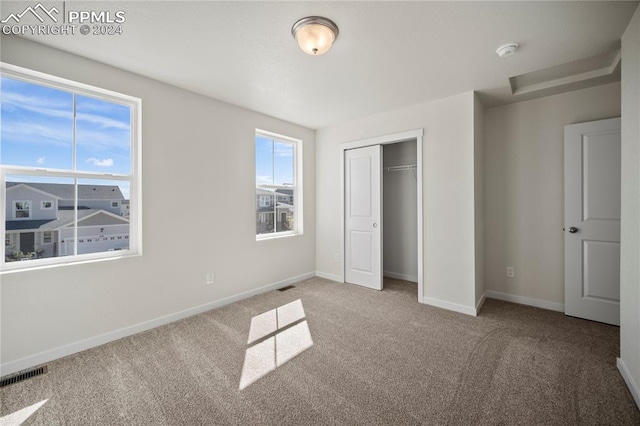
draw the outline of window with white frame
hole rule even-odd
[[[111,207],[114,208],[118,208],[120,205],[121,204],[117,201],[112,201],[111,203]]]
[[[15,219],[29,219],[31,216],[31,201],[13,201],[14,209],[14,215],[13,215]]]
[[[257,130],[255,138],[256,202],[256,239],[262,239],[279,236],[302,234],[302,141],[273,133]],[[290,197],[291,201],[283,204],[283,196]]]
[[[1,265],[3,272],[46,265],[141,254],[139,201],[140,197],[140,131],[141,103],[140,99],[0,62],[0,139],[0,196],[7,207],[1,231],[14,248],[14,253],[6,253]],[[21,237],[22,233],[36,233],[45,225],[53,229],[42,232],[42,243],[57,246],[37,258],[25,256],[19,244],[29,241],[29,236]],[[113,197],[131,201],[131,216],[114,221],[112,214],[102,214],[94,201],[104,200],[114,207]],[[100,234],[101,227],[127,239],[117,243],[86,246],[80,245],[79,231],[88,236],[110,236]],[[92,220],[83,225],[82,220],[90,214]],[[32,211],[32,205],[41,207],[36,212]],[[17,235],[13,241],[9,235]]]

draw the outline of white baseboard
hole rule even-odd
[[[0,365],[0,377],[39,365],[116,340],[155,328],[170,323],[220,307],[272,290],[278,289],[316,276],[316,272],[310,272],[235,295],[151,320],[140,323],[83,340],[65,345],[33,355],[5,363]]]
[[[621,358],[617,358],[617,365],[618,369],[626,384],[632,395],[639,410],[640,410],[640,389],[633,379],[624,362]]]
[[[476,317],[479,313],[481,308],[485,301],[487,296],[487,292],[484,292],[481,297],[479,301],[476,304]]]
[[[423,302],[429,305],[445,309],[452,311],[461,313],[473,316],[476,316],[476,311],[475,307],[471,307],[450,302],[428,297],[425,297]]]
[[[492,291],[486,291],[486,297],[530,306],[536,307],[559,312],[564,312],[564,304],[537,299],[521,296],[498,292]]]
[[[315,276],[337,282],[342,283],[344,282],[342,278],[340,276],[326,273],[319,271],[315,271]]]
[[[417,276],[404,274],[388,271],[384,271],[383,274],[386,277],[403,280],[406,281],[417,283],[418,282],[418,278]]]

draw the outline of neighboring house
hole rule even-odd
[[[276,192],[260,188],[256,188],[256,229],[258,234],[274,232],[274,221],[276,224],[276,232],[287,231],[293,229],[294,212],[293,197],[293,190],[287,190],[279,189]],[[274,219],[274,214],[277,215]]]
[[[130,214],[130,200],[122,200],[120,204],[120,216],[127,218],[129,218]]]
[[[15,254],[20,253],[27,258],[40,257],[54,257],[74,254],[75,231],[74,227],[75,213],[75,189],[73,184],[59,184],[16,182],[8,182],[6,194],[5,227],[5,258],[9,261],[25,258]],[[77,233],[78,243],[78,254],[90,253],[129,248],[129,221],[120,215],[123,201],[127,201],[118,187],[114,185],[78,185],[78,205],[77,209],[78,227]]]

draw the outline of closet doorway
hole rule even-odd
[[[385,276],[389,278],[417,282],[417,296],[419,303],[424,301],[423,273],[422,154],[423,129],[341,144],[341,181],[342,185],[341,228],[341,256],[343,261],[342,282],[382,290]]]

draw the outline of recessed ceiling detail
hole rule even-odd
[[[516,96],[541,92],[545,95],[554,94],[620,80],[620,71],[619,66],[621,58],[620,48],[610,52],[527,73],[508,78],[512,94]]]

